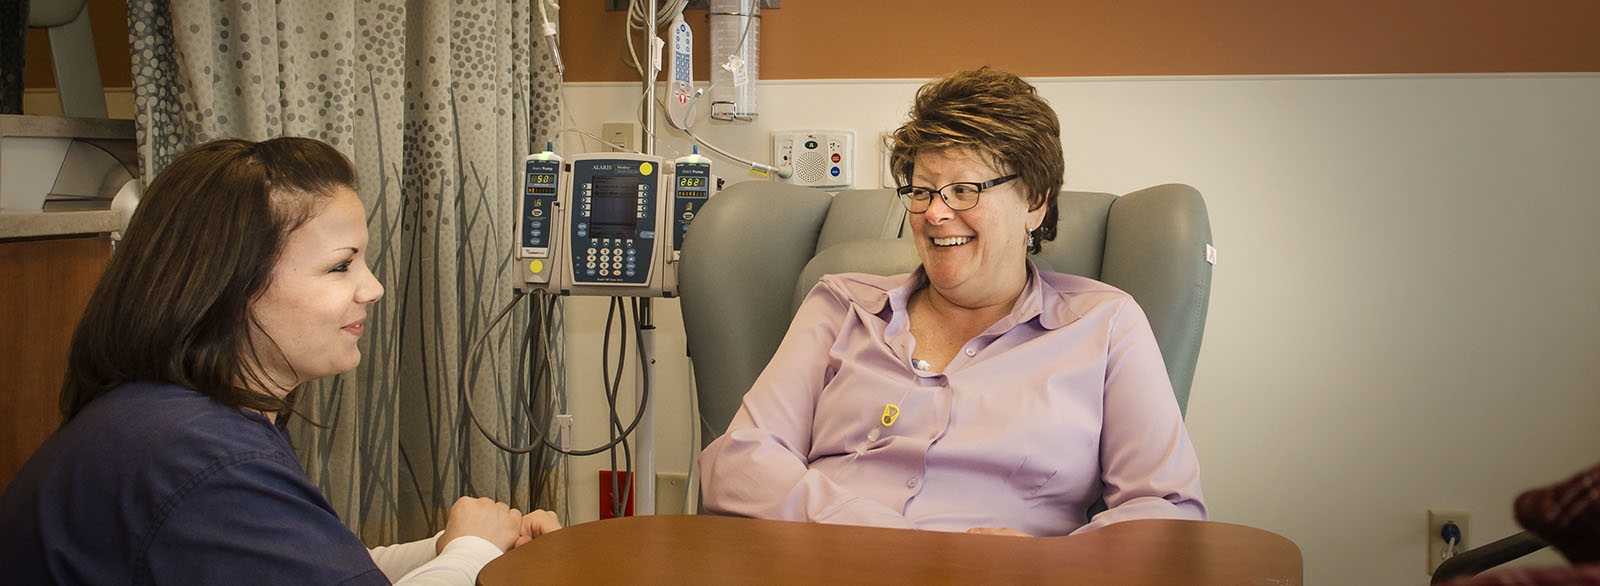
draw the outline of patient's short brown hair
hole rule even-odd
[[[899,185],[909,184],[917,154],[956,148],[968,148],[988,158],[997,171],[1017,174],[1024,188],[1030,210],[1047,207],[1043,223],[1031,233],[1035,241],[1028,252],[1038,253],[1043,242],[1055,238],[1058,213],[1056,198],[1063,181],[1064,165],[1058,117],[1051,106],[1037,94],[1036,88],[1014,74],[984,67],[977,70],[958,72],[926,84],[918,91],[907,122],[891,135],[890,167]]]

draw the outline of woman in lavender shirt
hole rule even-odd
[[[776,354],[745,397],[728,430],[701,454],[705,507],[715,513],[774,519],[1013,535],[1063,535],[1139,518],[1206,519],[1197,463],[1147,318],[1129,294],[1088,278],[1040,271],[1026,257],[1055,236],[1059,189],[1064,169],[1058,117],[1032,86],[1014,75],[985,68],[951,75],[920,88],[907,123],[895,132],[891,159],[922,267],[910,274],[889,277],[855,274],[826,275],[805,299]],[[1088,520],[1089,506],[1103,498],[1108,509]]]

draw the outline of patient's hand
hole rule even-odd
[[[969,534],[992,535],[1018,536],[1023,537],[1030,537],[1032,536],[1011,528],[996,528],[974,527],[965,532]]]
[[[540,536],[558,530],[562,528],[553,512],[542,510],[536,510],[522,517],[520,528],[520,533],[513,547],[520,547]]]

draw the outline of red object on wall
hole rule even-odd
[[[618,474],[617,491],[627,493],[627,498],[623,508],[623,516],[634,516],[633,497],[635,492],[627,488],[631,478],[631,472],[619,472],[608,470],[600,470],[599,475],[599,519],[613,518],[613,494],[612,474]]]

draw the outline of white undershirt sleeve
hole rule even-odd
[[[396,586],[471,586],[482,567],[503,553],[498,547],[480,537],[470,536],[459,537],[451,541],[442,552],[436,555],[438,534],[434,537],[407,543],[369,549],[375,563]]]

